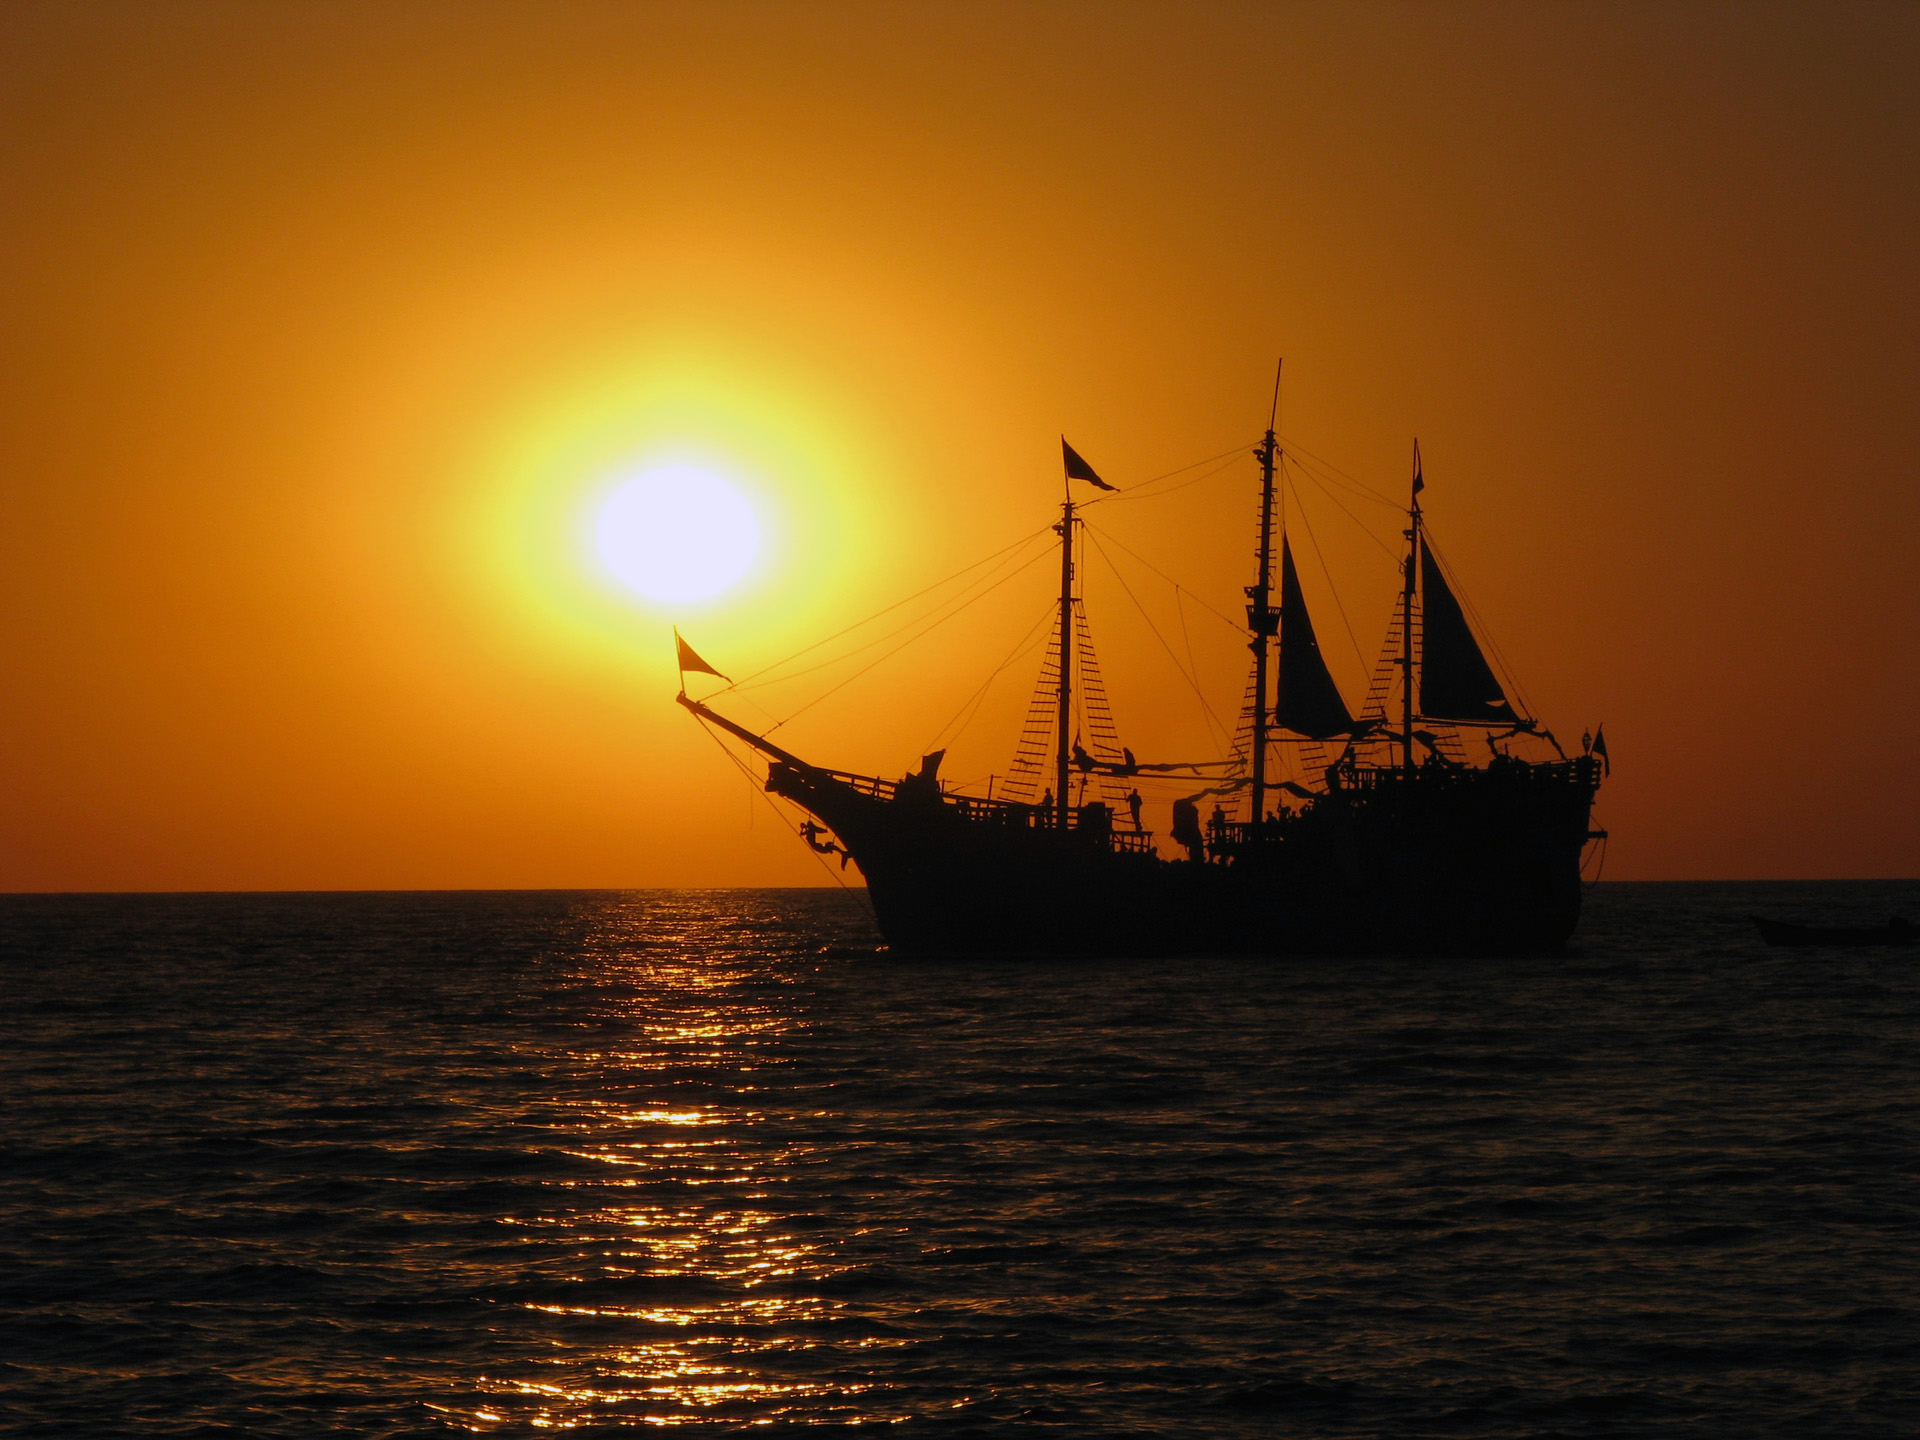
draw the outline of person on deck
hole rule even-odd
[[[1189,860],[1197,863],[1201,858],[1204,842],[1200,827],[1198,806],[1192,799],[1183,798],[1173,801],[1171,837],[1187,849]]]
[[[1142,829],[1141,820],[1143,800],[1137,788],[1129,792],[1125,802],[1130,812],[1133,830],[1138,833]]]

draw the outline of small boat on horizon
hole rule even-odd
[[[1871,927],[1828,927],[1804,925],[1755,915],[1750,917],[1769,947],[1870,947],[1913,946],[1920,937],[1913,924],[1898,916],[1890,917],[1883,926]]]

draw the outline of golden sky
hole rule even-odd
[[[1616,768],[1600,802],[1612,879],[1920,874],[1915,530],[1920,529],[1920,10],[1908,5],[1219,5],[37,4],[0,8],[0,477],[0,885],[11,890],[638,886],[823,883],[821,871],[673,699],[672,624],[724,671],[752,672],[1049,523],[1060,489],[1058,434],[1124,485],[1251,443],[1263,428],[1275,355],[1287,357],[1283,434],[1374,488],[1400,495],[1419,436],[1435,534],[1540,715],[1566,739],[1604,721]],[[734,477],[762,520],[763,556],[748,580],[707,604],[650,605],[610,582],[582,540],[594,504],[623,465],[690,454]],[[820,763],[891,776],[906,769],[1047,604],[1045,561],[779,732]],[[1251,460],[1171,495],[1094,512],[1108,532],[1230,615],[1246,582],[1256,475]],[[1144,756],[1206,742],[1196,703],[1105,568],[1089,563],[1088,597],[1121,730]],[[1302,564],[1333,669],[1357,705],[1363,671],[1324,584],[1330,575],[1369,661],[1392,602],[1392,560],[1359,530],[1303,493],[1327,565]],[[948,762],[957,780],[1005,766],[1038,656],[1005,673]],[[1186,609],[1213,704],[1231,710],[1244,681],[1240,640]],[[757,723],[813,698],[799,684],[758,694]]]

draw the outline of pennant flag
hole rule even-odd
[[[678,668],[682,675],[690,671],[710,674],[732,683],[730,679],[706,662],[680,637],[676,627],[674,634],[677,650]]]
[[[1610,776],[1610,759],[1604,737],[1604,726],[1600,726],[1596,732],[1593,740],[1591,753],[1600,757],[1603,762],[1603,774]]]
[[[1084,458],[1079,455],[1066,441],[1063,435],[1061,439],[1066,478],[1084,480],[1105,491],[1114,491],[1118,488],[1102,480]]]
[[[1414,471],[1411,490],[1416,497],[1424,488],[1421,457],[1417,438],[1414,443]]]

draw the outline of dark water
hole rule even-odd
[[[1920,953],[1764,950],[1741,916],[1920,917],[1920,884],[1600,886],[1574,952],[1548,961],[1214,961],[946,966],[819,955],[823,943],[872,941],[849,898],[824,892],[9,898],[0,902],[0,1407],[17,1434],[526,1434],[541,1426],[889,1422],[946,1434],[1274,1436],[1906,1436],[1920,1431]]]

